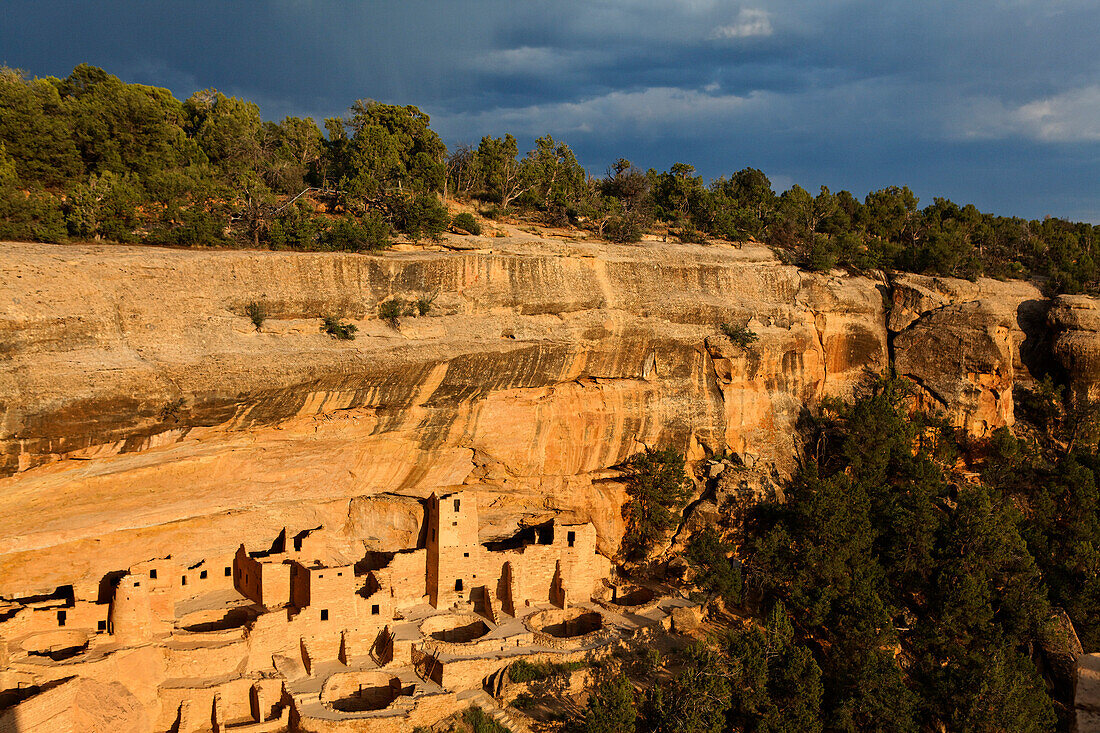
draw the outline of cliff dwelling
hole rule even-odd
[[[521,236],[513,229],[484,252],[408,249],[381,256],[325,253],[9,244],[7,292],[21,303],[0,326],[10,358],[0,370],[0,516],[0,732],[412,731],[418,725],[445,729],[472,707],[540,724],[585,704],[596,661],[629,669],[639,704],[654,689],[670,700],[690,644],[724,632],[752,634],[769,624],[770,607],[757,604],[754,555],[739,579],[715,573],[732,597],[696,582],[689,549],[702,549],[712,570],[741,571],[739,548],[750,528],[734,514],[763,500],[798,497],[789,480],[804,455],[799,432],[821,405],[854,400],[870,372],[895,371],[952,426],[981,442],[1017,424],[1040,377],[1028,367],[1038,352],[1069,376],[1074,394],[1100,395],[1094,366],[1100,308],[1084,296],[1047,297],[1029,282],[807,272],[782,263],[762,245],[612,244]],[[630,560],[630,461],[652,448],[672,451],[684,462],[686,495],[641,561]],[[406,301],[439,291],[430,316],[409,318],[396,330],[373,314],[398,289]],[[525,665],[556,668],[570,699],[553,699],[510,677]],[[361,336],[345,343],[318,331],[316,312],[344,309]],[[967,480],[937,482],[934,518],[958,511]],[[819,661],[836,652],[814,628],[794,624],[799,650]],[[746,324],[759,339],[748,349],[720,329],[721,324]],[[262,330],[241,314],[261,295],[271,310]],[[1094,658],[1077,690],[1100,690]],[[809,551],[790,563],[777,551],[776,568],[805,568]],[[709,546],[701,543],[708,527],[722,530]]]
[[[232,555],[181,565],[169,557],[141,562],[109,581],[110,595],[93,601],[76,598],[66,587],[51,596],[10,599],[0,609],[0,660],[4,664],[8,707],[0,719],[0,731],[50,731],[60,698],[69,702],[89,680],[110,687],[137,708],[138,697],[155,697],[157,713],[147,724],[154,731],[390,731],[434,722],[459,709],[495,675],[519,659],[572,659],[601,651],[618,638],[629,637],[684,602],[671,599],[649,620],[623,615],[610,600],[617,591],[608,582],[612,565],[598,550],[594,526],[551,521],[518,531],[511,541],[480,543],[477,496],[457,490],[424,499],[423,546],[403,551],[350,557],[324,550],[330,529],[323,526],[296,534],[288,527],[266,548],[241,547]]]

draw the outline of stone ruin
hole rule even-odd
[[[60,730],[161,731],[389,731],[429,725],[469,705],[468,699],[517,659],[574,659],[606,648],[614,638],[637,630],[609,600],[611,563],[597,551],[593,525],[547,523],[505,542],[480,543],[477,500],[472,493],[456,492],[427,498],[425,527],[419,548],[358,558],[310,555],[313,546],[296,534],[288,545],[285,533],[269,549],[239,547],[235,554],[181,566],[169,557],[138,563],[119,576],[105,579],[98,602],[76,600],[68,588],[48,596],[0,601],[0,733],[53,733]],[[108,711],[86,712],[93,702]]]

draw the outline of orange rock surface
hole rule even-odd
[[[205,729],[217,715],[277,731],[283,686],[320,730],[334,713],[313,698],[311,661],[389,656],[415,660],[415,669],[336,697],[354,708],[393,696],[399,706],[444,663],[411,640],[376,628],[318,640],[283,638],[323,612],[342,622],[375,612],[393,619],[401,603],[465,604],[466,561],[527,596],[567,607],[607,569],[607,559],[591,565],[534,545],[503,566],[481,545],[551,521],[574,543],[612,558],[622,537],[624,489],[615,466],[645,446],[673,445],[693,460],[730,450],[774,478],[792,470],[798,420],[823,397],[849,397],[865,375],[891,366],[915,385],[919,400],[977,436],[1014,423],[1013,390],[1061,368],[1081,399],[1100,395],[1100,305],[1081,296],[1046,299],[1032,284],[885,274],[809,273],[782,264],[763,246],[654,244],[616,245],[544,239],[513,234],[373,255],[194,250],[88,245],[0,244],[0,608],[9,637],[0,641],[0,708],[46,719],[59,700],[89,701],[74,707],[87,729]],[[478,515],[450,550],[440,551],[429,537],[451,527],[430,523],[431,495],[476,500]],[[47,690],[23,662],[62,666],[73,653],[82,655],[75,680]],[[402,316],[396,328],[378,318],[378,305],[391,298],[432,300],[427,314]],[[446,675],[472,684],[499,671],[499,660],[451,659]],[[319,329],[324,315],[335,315],[359,327],[355,340],[335,340]],[[422,717],[456,708],[456,698],[416,692]],[[721,332],[723,323],[749,327],[759,340],[742,347]],[[507,629],[513,609],[497,594],[486,613]],[[496,622],[488,641],[439,642],[433,650],[497,645]],[[392,603],[370,602],[379,589],[351,587],[369,572]],[[267,318],[258,330],[245,313],[250,302],[263,303]],[[288,593],[287,620],[259,611]],[[151,579],[187,587],[147,597]],[[547,634],[498,632],[505,646]],[[321,609],[308,600],[332,585],[334,602]],[[295,558],[265,565],[267,552]]]

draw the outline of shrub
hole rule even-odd
[[[635,701],[634,688],[624,674],[620,673],[599,679],[591,691],[583,717],[583,726],[579,729],[585,733],[629,733],[636,730],[638,714]],[[687,730],[706,730],[703,728],[683,728]]]
[[[687,224],[678,231],[677,238],[683,243],[691,243],[706,244],[706,235],[701,231]]]
[[[643,676],[649,677],[656,673],[660,668],[662,659],[661,653],[658,649],[651,647],[644,647],[636,651],[637,663],[635,669]]]
[[[0,187],[0,238],[19,241],[34,241],[55,243],[65,241],[67,234],[65,223],[58,201],[55,197],[43,190],[33,190],[25,192],[13,186]]]
[[[450,218],[446,208],[433,194],[419,193],[414,196],[397,198],[392,207],[392,216],[396,226],[414,241],[424,237],[435,239],[444,232],[450,223]]]
[[[267,316],[266,306],[262,302],[254,301],[250,301],[244,310],[257,330],[260,330]]]
[[[720,328],[723,334],[727,336],[734,344],[746,349],[758,340],[758,335],[746,326],[735,325],[727,323],[723,323]]]
[[[472,706],[463,713],[463,722],[470,727],[472,733],[511,733],[509,729],[494,720],[480,708],[476,706]]]
[[[378,312],[379,318],[396,330],[399,326],[399,318],[405,314],[405,302],[398,298],[393,298],[381,303],[378,308]]]
[[[511,706],[519,710],[526,710],[531,708],[535,705],[536,701],[534,697],[527,692],[519,694],[511,703]]]
[[[642,228],[638,219],[632,216],[620,215],[611,217],[604,226],[603,235],[606,240],[617,243],[635,243],[640,241],[642,236]]]
[[[297,209],[293,209],[290,213],[282,218],[272,222],[268,234],[271,247],[275,249],[306,250],[306,251],[318,249],[323,228],[320,220]]]
[[[327,250],[356,252],[382,250],[390,245],[390,227],[379,215],[372,213],[363,216],[360,223],[350,216],[336,220],[321,235],[322,246]]]
[[[832,242],[822,235],[815,235],[812,243],[805,255],[804,264],[809,270],[821,272],[827,271],[835,267],[838,261],[838,254]]]
[[[361,226],[366,233],[367,249],[374,251],[388,248],[392,242],[390,226],[381,215],[375,212],[371,212],[362,216],[360,222]]]
[[[416,315],[423,316],[428,315],[435,300],[438,296],[438,291],[430,296],[426,295],[421,296],[415,301]]]
[[[482,232],[482,227],[470,213],[466,212],[462,212],[455,216],[452,221],[453,226],[466,232],[473,235],[480,235]]]
[[[170,421],[175,422],[179,422],[180,417],[180,413],[185,404],[185,398],[178,398],[169,402],[163,406],[160,412],[160,417],[161,421],[166,422]]]
[[[355,334],[358,329],[354,324],[346,323],[341,322],[337,316],[327,315],[322,317],[321,331],[339,340],[351,340],[355,338]]]
[[[142,201],[145,194],[130,176],[120,177],[106,170],[100,177],[92,174],[86,183],[77,183],[69,189],[64,207],[69,234],[82,238],[104,238],[119,242],[130,242],[137,241],[134,231],[138,224],[136,208]]]
[[[185,209],[181,209],[178,214],[180,222],[177,226],[173,221],[164,222],[150,235],[150,240],[158,243],[191,247],[196,246],[213,246],[227,243],[225,232],[228,221],[227,217],[221,211],[207,211],[205,202],[198,202]]]
[[[518,683],[538,681],[559,675],[570,673],[588,666],[584,661],[577,661],[561,663],[545,662],[529,662],[525,660],[520,660],[510,665],[508,673],[511,681]]]

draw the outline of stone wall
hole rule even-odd
[[[0,733],[58,733],[64,731],[80,731],[84,733],[147,733],[151,726],[138,700],[120,684],[106,684],[83,678],[76,678],[60,684],[0,713]]]

